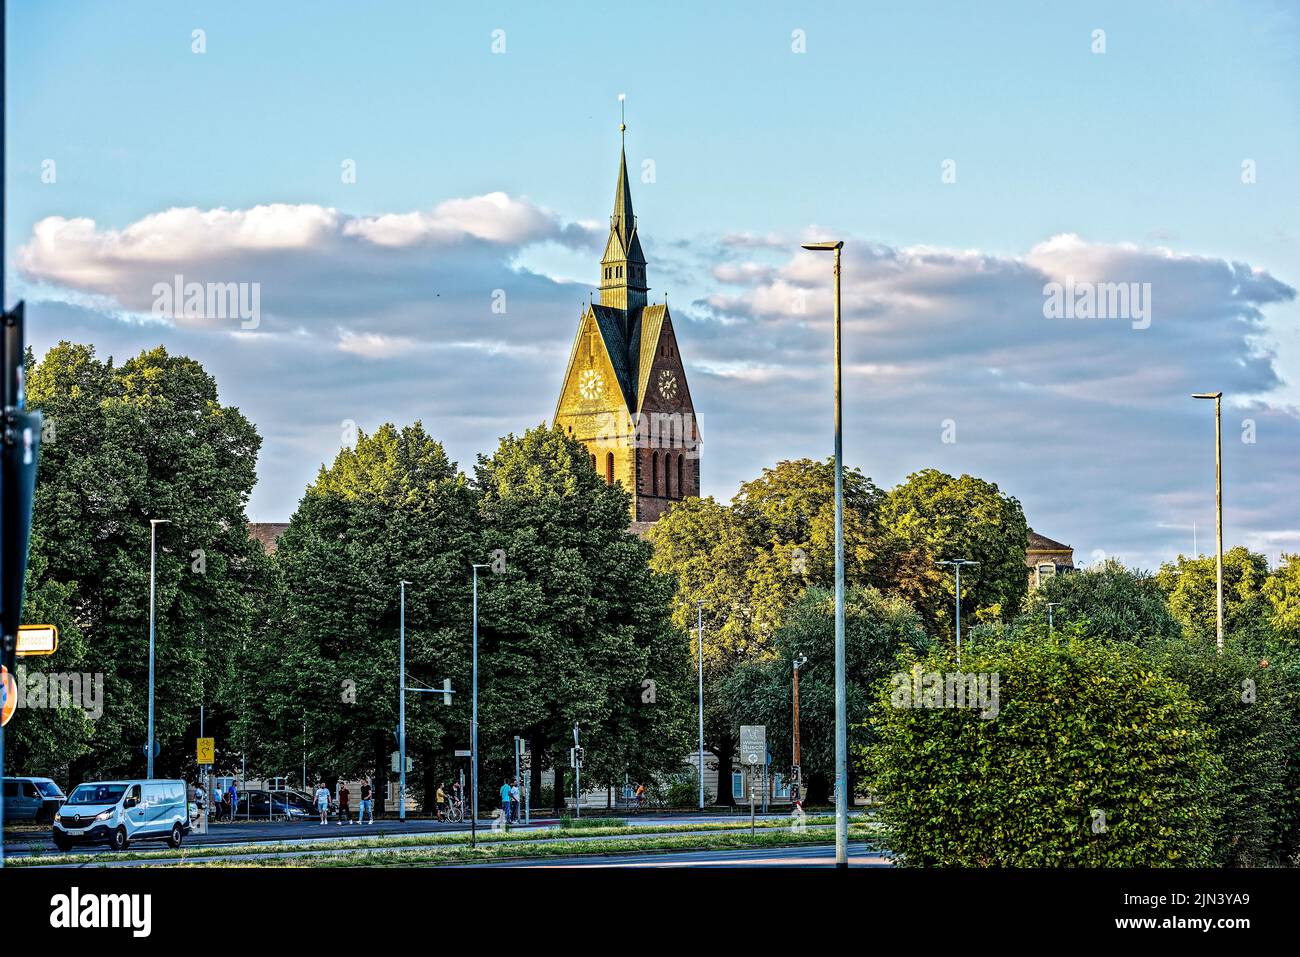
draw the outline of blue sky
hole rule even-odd
[[[561,4],[286,3],[10,3],[6,291],[29,298],[37,348],[68,336],[120,356],[158,342],[201,359],[267,438],[251,517],[285,519],[321,461],[339,447],[339,422],[424,421],[466,468],[502,434],[548,417],[612,200],[620,93],[627,93],[629,164],[654,161],[654,181],[633,184],[655,295],[669,295],[705,436],[704,493],[725,497],[775,459],[828,452],[825,334],[818,279],[794,249],[809,234],[846,239],[848,458],[888,487],[924,465],[987,476],[1021,499],[1033,526],[1089,557],[1097,549],[1149,567],[1190,546],[1190,523],[1211,529],[1213,468],[1203,469],[1209,419],[1185,393],[1222,385],[1234,399],[1225,444],[1229,536],[1275,554],[1300,548],[1300,507],[1287,500],[1298,450],[1300,229],[1300,16],[1294,3],[1253,3]],[[268,320],[258,332],[141,321],[151,281],[182,270],[201,279],[260,281]],[[1095,278],[1153,282],[1153,325],[1142,332],[1117,322],[1046,327],[1041,280],[1091,271]],[[271,207],[287,243],[247,245],[238,212]],[[415,239],[394,239],[385,216],[432,212]],[[511,292],[508,315],[486,318],[480,306],[496,287]],[[792,288],[809,292],[807,315],[782,304]],[[1256,443],[1235,441],[1243,417],[1259,423]],[[952,418],[958,442],[940,443],[940,422]],[[206,53],[192,53],[192,30],[205,30]],[[356,183],[339,176],[343,160],[356,160]],[[1242,183],[1242,161],[1253,160],[1257,181]],[[57,181],[42,183],[43,162],[54,159]],[[956,182],[942,182],[943,161],[955,161]],[[233,227],[202,212],[235,211]],[[493,30],[504,30],[505,52],[493,53]],[[193,207],[199,220],[158,215]],[[496,205],[455,203],[501,193]]]

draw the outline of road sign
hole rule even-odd
[[[17,636],[16,657],[53,655],[57,650],[59,641],[59,633],[57,627],[53,625],[21,625]]]
[[[211,737],[202,737],[197,739],[196,753],[198,765],[211,765],[214,763],[215,739]]]
[[[762,765],[767,752],[766,745],[766,726],[760,725],[745,725],[740,727],[740,743],[739,747],[742,763],[753,765]]]
[[[0,727],[6,726],[17,707],[17,690],[14,678],[4,667],[0,665],[0,695],[3,699],[3,703],[0,707]]]
[[[153,749],[155,758],[159,755],[161,750],[161,743],[155,739]],[[141,744],[141,751],[147,758],[148,754],[148,744]]]
[[[468,758],[472,756],[471,750],[461,750],[459,749],[454,752],[454,756],[460,758]]]

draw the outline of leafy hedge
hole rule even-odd
[[[1217,797],[1225,771],[1197,705],[1184,685],[1155,666],[1137,647],[1060,634],[1061,642],[1037,638],[998,641],[967,650],[961,671],[998,674],[998,714],[988,721],[975,709],[898,707],[886,687],[872,713],[874,743],[858,753],[865,773],[874,781],[889,845],[904,866],[1053,867],[1207,866],[1215,863]],[[956,671],[953,659],[935,654],[917,662],[923,673]]]

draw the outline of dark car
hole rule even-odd
[[[245,818],[266,820],[270,816],[295,820],[305,820],[311,816],[311,809],[305,800],[293,792],[286,791],[268,792],[264,790],[254,790],[241,793],[236,814],[237,819]]]
[[[4,814],[6,821],[33,821],[39,823],[52,823],[58,810],[67,798],[52,779],[40,777],[6,777],[3,782]]]

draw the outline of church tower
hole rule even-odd
[[[646,261],[641,245],[633,206],[624,147],[621,151],[609,235],[600,264],[599,301],[589,303],[581,316],[556,408],[555,423],[588,446],[592,466],[608,483],[620,482],[631,496],[632,526],[653,522],[682,498],[699,496],[701,439],[668,304],[650,303]]]

